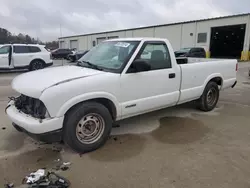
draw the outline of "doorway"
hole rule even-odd
[[[233,25],[229,26],[215,27],[211,28],[211,33],[210,48],[211,58],[235,58],[240,59],[241,55],[242,50],[243,52],[245,34],[246,30],[246,24],[242,24],[238,25]]]

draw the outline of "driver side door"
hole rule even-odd
[[[151,68],[149,71],[141,72],[131,72],[128,68],[127,72],[121,75],[121,102],[122,114],[123,118],[125,118],[137,115],[159,109],[174,105],[177,103],[179,97],[180,75],[180,71],[177,66],[173,66],[169,52],[167,46],[165,42],[154,42],[149,41],[144,43],[135,60],[140,59],[147,61],[150,64]]]
[[[0,49],[0,68],[9,68],[9,55],[10,45],[6,45],[8,46],[2,46]]]

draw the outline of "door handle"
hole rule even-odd
[[[174,73],[170,73],[169,76],[170,80],[171,79],[175,78],[176,74]]]

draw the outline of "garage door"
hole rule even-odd
[[[98,44],[106,40],[106,38],[104,37],[102,38],[97,38],[97,44]]]
[[[76,40],[71,40],[70,43],[70,48],[73,49],[77,49],[78,51],[78,41]]]
[[[211,28],[211,34],[210,47],[211,57],[214,58],[233,58],[240,59],[241,55],[242,50],[243,52],[245,34],[246,32],[246,24],[241,24],[243,25],[233,25],[229,26],[215,27]]]

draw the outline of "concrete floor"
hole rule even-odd
[[[247,75],[250,63],[240,63],[238,77],[239,82],[235,88],[222,92],[217,108],[213,112],[205,113],[198,111],[190,104],[175,107],[147,114],[120,122],[120,127],[113,129],[112,136],[104,147],[94,152],[82,155],[75,154],[66,147],[61,145],[41,145],[25,135],[13,129],[10,122],[4,113],[4,109],[7,103],[7,97],[15,94],[10,87],[10,83],[14,76],[21,73],[4,73],[0,77],[0,185],[6,182],[13,182],[18,185],[26,175],[39,168],[52,168],[55,164],[55,160],[68,161],[72,162],[71,168],[67,171],[59,173],[71,181],[73,188],[94,187],[106,188],[117,187],[134,187],[138,188],[159,187],[198,188],[202,187],[239,188],[250,187],[250,120],[249,116],[250,106],[250,80]],[[61,152],[54,151],[55,147],[63,148]]]

